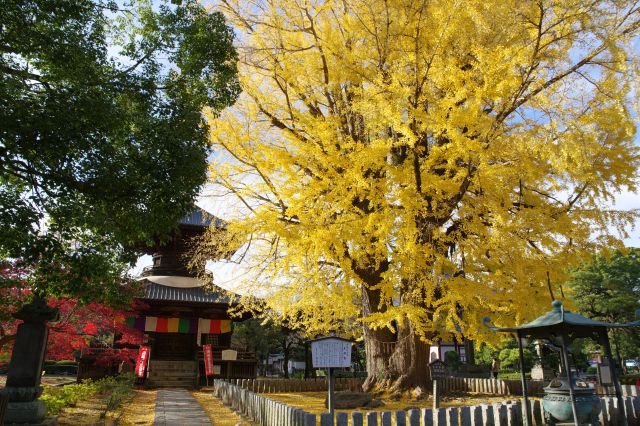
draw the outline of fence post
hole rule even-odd
[[[334,426],[333,423],[333,418],[331,414],[332,413],[322,413],[320,417],[320,426]]]
[[[348,417],[347,413],[336,413],[336,422],[337,426],[348,426]]]
[[[315,414],[307,413],[305,415],[305,421],[304,426],[316,426],[316,416]]]
[[[627,416],[628,422],[630,424],[636,424],[638,419],[637,418],[634,411],[633,406],[633,397],[626,396],[623,400],[623,402],[625,406],[625,412]]]
[[[609,417],[608,408],[606,400],[606,398],[600,398],[601,402],[601,411],[599,415],[599,421],[601,425],[605,426],[609,424]]]
[[[391,426],[392,422],[391,417],[391,412],[382,412],[381,415],[381,426]]]
[[[396,426],[406,426],[406,412],[402,410],[400,410],[395,412]]]
[[[508,425],[511,426],[518,426],[523,423],[522,422],[519,418],[519,410],[520,406],[515,404],[511,404],[507,406],[507,413]]]
[[[454,407],[446,409],[447,413],[447,426],[458,426],[458,409]]]
[[[411,409],[408,411],[409,421],[409,425],[412,426],[420,426],[420,411],[417,409]]]
[[[495,422],[495,418],[493,408],[493,406],[488,404],[481,404],[482,418],[483,423],[486,425],[493,425]]]
[[[620,413],[617,406],[617,398],[613,398],[609,397],[607,399],[608,410],[610,418],[610,423],[616,426],[619,422]]]
[[[482,426],[483,424],[482,411],[481,406],[472,406],[471,408],[470,406],[471,416],[471,425],[474,426]]]
[[[434,422],[433,415],[433,411],[430,409],[426,408],[421,410],[422,412],[422,426],[433,426]]]
[[[438,410],[434,410],[434,422],[435,426],[445,426],[447,425],[446,418],[446,410],[444,409],[436,409]]]
[[[543,419],[541,411],[541,404],[540,400],[532,400],[534,401],[530,401],[532,409],[532,420],[534,425],[537,426],[542,426],[543,424]]]
[[[471,407],[467,406],[465,406],[460,408],[460,425],[463,426],[471,426]]]
[[[352,426],[363,426],[363,414],[360,412],[352,412],[351,415],[351,420]]]
[[[497,424],[501,426],[505,426],[508,424],[507,415],[507,409],[505,405],[499,404],[494,404],[494,420]]]

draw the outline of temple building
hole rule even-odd
[[[169,240],[163,243],[159,242],[141,247],[142,251],[152,256],[153,264],[145,269],[138,279],[143,287],[143,294],[136,299],[134,316],[126,319],[130,326],[144,333],[146,346],[150,346],[150,351],[146,382],[150,386],[171,386],[192,387],[205,383],[204,366],[202,344],[212,344],[215,378],[252,378],[256,376],[257,362],[255,354],[233,349],[231,342],[234,324],[247,318],[231,318],[228,312],[234,303],[225,292],[212,284],[211,280],[203,279],[204,261],[194,268],[189,264],[189,252],[194,239],[201,236],[212,226],[219,232],[224,232],[224,222],[197,207],[179,222],[177,229]]]

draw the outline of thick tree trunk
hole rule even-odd
[[[419,386],[426,389],[429,372],[428,368],[429,356],[429,345],[419,338],[410,322],[405,319],[405,323],[399,329],[398,341],[390,360],[390,367],[393,376],[397,377],[391,387],[392,391],[401,391]]]
[[[310,344],[308,341],[304,343],[305,359],[305,365],[304,378],[315,378],[316,376],[316,372],[314,368],[313,368],[311,352],[310,348]]]
[[[366,392],[374,391],[389,390],[393,392],[401,392],[417,386],[426,387],[428,376],[428,365],[429,345],[420,340],[410,323],[406,321],[398,326],[398,334],[392,333],[388,328],[373,330],[365,325],[364,334],[367,368],[368,377],[362,387]],[[370,313],[378,310],[380,298],[379,290],[364,289],[363,294],[363,315],[366,316]]]

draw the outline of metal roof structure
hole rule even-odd
[[[171,287],[153,283],[149,281],[145,281],[145,286],[144,295],[140,299],[145,300],[183,302],[208,303],[213,304],[227,304],[231,303],[230,299],[221,292],[207,290],[203,287],[185,288]]]
[[[640,326],[640,320],[628,323],[609,323],[590,319],[579,314],[573,313],[564,309],[561,301],[555,300],[552,304],[552,310],[544,314],[532,321],[521,326],[507,327],[497,327],[489,325],[489,319],[485,317],[484,322],[490,329],[499,332],[518,332],[522,335],[541,336],[547,337],[550,333],[559,331],[585,333],[590,333],[598,329],[629,327]]]
[[[611,351],[607,328],[618,327],[616,328],[640,326],[640,320],[624,324],[616,323],[608,323],[587,318],[564,309],[561,301],[555,300],[552,304],[552,310],[530,322],[516,327],[496,327],[491,325],[488,316],[483,319],[484,325],[493,331],[499,332],[516,333],[518,345],[520,365],[525,366],[522,337],[547,340],[561,348],[561,359],[564,372],[568,380],[569,392],[571,402],[574,426],[579,426],[578,414],[575,394],[567,347],[575,338],[592,338],[604,347],[610,366],[615,365]],[[529,403],[527,391],[525,371],[521,367],[521,379],[525,409],[522,423],[526,426],[531,425]],[[616,396],[622,415],[621,419],[626,419],[620,384],[615,369],[611,367],[610,372],[616,391]],[[640,314],[640,309],[636,315]]]

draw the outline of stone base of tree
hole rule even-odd
[[[380,405],[375,405],[381,402],[374,399],[371,394],[360,392],[352,392],[349,391],[345,392],[336,392],[334,395],[334,408],[337,409],[372,408]],[[327,400],[325,397],[324,405],[327,407]]]

